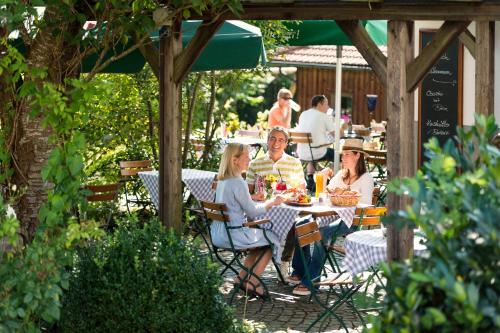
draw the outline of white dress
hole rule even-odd
[[[343,178],[343,170],[340,170],[330,181],[328,188],[335,189],[333,188],[339,187],[344,188],[348,186],[352,189],[351,190],[359,192],[361,196],[359,203],[371,205],[374,186],[374,181],[372,175],[368,172],[366,172],[354,182],[349,185],[344,183]]]
[[[216,202],[221,203],[225,203],[227,207],[227,213],[230,219],[229,225],[233,226],[240,226],[247,221],[247,217],[254,218],[267,212],[263,204],[256,205],[251,199],[247,184],[241,176],[218,181],[216,192]],[[269,245],[262,230],[255,228],[250,228],[245,227],[231,230],[230,231],[233,244],[236,249],[242,249]],[[213,221],[211,228],[211,237],[214,245],[220,247],[230,247],[228,236],[223,222]],[[271,231],[266,231],[267,236],[271,242],[275,245],[275,251],[279,246],[279,241],[277,236]]]

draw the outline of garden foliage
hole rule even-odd
[[[83,166],[82,151],[86,145],[82,135],[74,132],[75,124],[79,121],[75,115],[79,109],[86,108],[86,101],[93,90],[75,80],[67,84],[72,87],[65,95],[60,88],[48,83],[37,85],[30,79],[41,78],[45,75],[44,70],[30,70],[19,53],[11,47],[7,47],[8,51],[0,63],[0,69],[14,78],[24,77],[24,81],[17,87],[19,96],[31,96],[32,116],[45,115],[43,126],[51,129],[50,141],[54,143],[54,148],[45,167],[41,171],[43,180],[54,185],[47,192],[47,201],[41,208],[39,214],[39,225],[32,241],[24,245],[19,236],[20,222],[12,215],[7,213],[6,206],[14,201],[23,192],[8,182],[12,173],[9,167],[10,154],[5,143],[4,131],[0,137],[0,181],[5,189],[0,200],[0,240],[8,240],[8,244],[0,253],[0,332],[37,332],[44,323],[50,323],[59,319],[60,311],[60,299],[64,289],[68,284],[69,275],[64,268],[72,263],[71,249],[82,240],[97,237],[101,234],[95,223],[79,225],[71,212],[71,208],[80,203],[83,197],[81,190],[81,180],[83,176]]]
[[[69,291],[64,295],[61,323],[63,331],[70,332],[231,332],[234,326],[230,308],[224,303],[218,290],[221,280],[216,267],[208,258],[200,255],[198,249],[188,241],[182,240],[172,231],[166,231],[157,220],[152,220],[141,229],[134,223],[123,224],[102,242],[93,244],[79,251],[75,266],[71,274]]]
[[[500,284],[499,248],[500,223],[500,150],[489,143],[498,130],[493,117],[486,118],[478,116],[475,127],[467,132],[459,128],[456,142],[449,141],[441,148],[436,140],[432,139],[426,146],[429,159],[415,177],[391,185],[391,189],[401,195],[406,193],[414,200],[412,206],[391,216],[386,222],[419,227],[426,237],[427,254],[413,259],[411,263],[396,263],[384,267],[384,273],[387,278],[387,293],[381,315],[375,318],[369,332],[500,332],[499,300]]]

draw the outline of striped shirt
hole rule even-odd
[[[251,161],[246,174],[246,182],[250,185],[255,185],[256,176],[259,175],[264,177],[270,174],[275,175],[279,180],[279,172],[287,184],[288,185],[297,186],[305,184],[304,173],[300,160],[285,153],[282,156],[278,161],[274,162],[267,154],[264,156]]]

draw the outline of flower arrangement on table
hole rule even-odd
[[[266,194],[266,198],[270,198],[272,195],[278,181],[278,179],[275,175],[271,174],[269,174],[264,177],[264,187]]]

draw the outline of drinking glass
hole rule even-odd
[[[323,173],[322,172],[318,172],[314,175],[316,186],[316,190],[315,197],[318,198],[319,198],[320,194],[324,192],[325,184],[325,180],[326,180]]]

